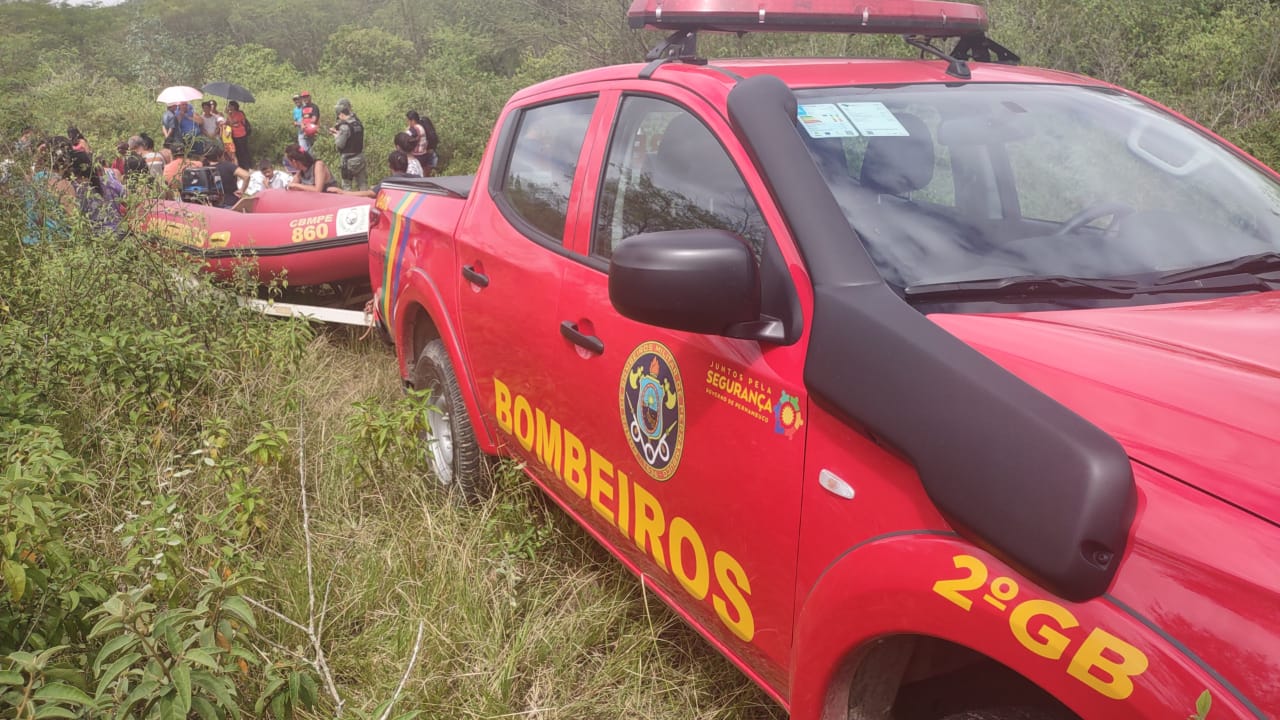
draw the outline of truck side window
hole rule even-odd
[[[608,259],[619,241],[639,233],[683,229],[712,228],[728,230],[750,242],[758,257],[770,234],[757,205],[724,148],[705,125],[685,109],[654,97],[630,96],[623,100],[611,139],[606,170],[601,187],[592,241],[592,256]]]
[[[502,194],[522,219],[557,242],[563,242],[570,194],[579,157],[596,100],[592,97],[578,99],[530,108],[522,112],[502,186]]]

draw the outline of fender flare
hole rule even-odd
[[[427,272],[414,266],[406,275],[404,284],[396,297],[391,330],[393,337],[398,339],[396,350],[402,380],[407,381],[417,358],[411,356],[413,334],[409,319],[415,316],[414,307],[420,308],[431,318],[454,366],[461,387],[465,406],[481,450],[489,454],[497,454],[497,446],[484,419],[477,399],[479,395],[463,349],[459,330],[453,318],[446,310],[444,300],[437,285]]]
[[[1076,604],[1051,594],[994,556],[947,530],[918,529],[893,532],[871,538],[847,550],[825,569],[798,607],[790,672],[789,710],[796,719],[844,720],[849,698],[837,694],[850,685],[840,673],[850,673],[870,642],[887,636],[912,635],[936,638],[966,647],[1009,667],[1083,717],[1127,717],[1165,720],[1194,714],[1196,699],[1207,689],[1213,697],[1213,712],[1228,717],[1256,717],[1254,712],[1214,678],[1212,670],[1106,596]],[[1103,693],[1124,694],[1124,684],[1105,665],[1116,658],[1115,648],[1144,669],[1131,675],[1129,693],[1119,700]],[[940,581],[959,581],[981,575],[984,584],[956,582],[943,587],[971,602],[968,611],[934,587]],[[1001,580],[1007,607],[999,611],[991,586]],[[1075,674],[1089,674],[1103,690],[1088,685]],[[1090,664],[1101,649],[1108,652],[1101,665]],[[968,556],[977,562],[966,561],[955,562],[956,556]]]

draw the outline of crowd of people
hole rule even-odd
[[[368,165],[365,155],[365,130],[349,99],[338,99],[334,109],[336,121],[328,130],[334,141],[340,160],[337,179],[323,163],[312,156],[311,151],[320,132],[320,112],[307,90],[293,96],[294,107],[292,117],[297,133],[297,142],[294,154],[307,157],[292,157],[286,149],[286,158],[304,168],[308,178],[318,174],[320,181],[300,183],[297,189],[328,191],[336,190],[362,192],[368,190]],[[439,139],[431,120],[410,109],[405,115],[406,129],[394,136],[392,152],[401,151],[409,156],[408,176],[423,177],[433,175],[438,167],[437,147]]]
[[[201,113],[197,116],[189,102],[169,103],[161,118],[161,130],[164,138],[163,148],[171,153],[176,149],[191,145],[196,139],[208,139],[205,141],[221,144],[227,157],[243,169],[251,169],[253,164],[248,141],[252,128],[238,101],[232,100],[227,103],[226,115],[219,111],[216,98],[201,102]]]
[[[251,125],[235,101],[229,103],[226,117],[218,112],[216,100],[202,103],[202,114],[198,116],[183,102],[170,107],[162,119],[166,151],[172,153],[190,145],[193,137],[211,139],[222,143],[219,175],[224,188],[237,188],[223,194],[226,202],[232,202],[232,198],[253,194],[261,187],[283,187],[290,190],[317,192],[366,192],[369,188],[369,166],[365,156],[366,146],[365,127],[347,98],[340,98],[334,106],[335,122],[328,129],[340,159],[336,173],[312,152],[321,133],[322,113],[306,90],[293,96],[292,122],[296,132],[296,142],[284,148],[280,172],[271,161],[262,161],[255,166],[249,155],[248,141]],[[433,175],[438,167],[438,136],[431,120],[413,109],[405,114],[406,127],[392,139],[392,152],[401,151],[408,157],[407,176],[422,177]]]
[[[293,122],[298,138],[284,149],[279,167],[269,158],[254,162],[248,143],[253,127],[237,101],[228,101],[225,115],[219,111],[217,99],[200,102],[200,114],[187,102],[167,104],[161,118],[159,143],[144,131],[117,143],[115,157],[93,152],[79,127],[69,127],[64,135],[43,136],[27,127],[13,147],[15,158],[26,158],[19,167],[30,168],[29,181],[54,202],[41,202],[34,197],[27,203],[29,228],[36,231],[62,225],[57,209],[78,210],[97,226],[113,228],[120,224],[127,192],[144,187],[152,194],[233,207],[240,199],[270,188],[309,192],[335,192],[371,196],[378,188],[370,188],[364,125],[346,97],[334,105],[335,122],[328,129],[339,158],[336,174],[311,152],[321,132],[321,113],[306,90],[294,96]],[[430,119],[411,109],[405,115],[405,128],[392,138],[386,166],[391,177],[421,177],[433,175],[438,167],[438,137]],[[2,170],[9,175],[17,165],[11,159]]]
[[[96,230],[110,230],[117,227],[121,218],[120,202],[126,191],[123,181],[105,162],[94,159],[87,141],[76,127],[70,127],[65,135],[39,137],[33,128],[26,128],[13,147],[15,159],[6,159],[0,166],[0,179],[11,179],[19,173],[18,161],[30,159],[29,192],[23,197],[27,218],[26,231],[21,238],[24,243],[30,244],[52,235],[66,234],[76,218],[85,218]]]

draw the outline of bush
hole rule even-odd
[[[302,81],[302,75],[289,63],[281,59],[276,50],[256,44],[240,45],[229,45],[219,49],[204,69],[205,81],[227,81],[242,85],[254,93],[256,98],[262,99],[272,91],[294,91]]]
[[[305,324],[273,323],[244,310],[192,272],[189,261],[159,253],[146,237],[95,233],[69,217],[70,234],[35,245],[20,245],[5,227],[0,302],[0,703],[17,708],[18,717],[74,717],[133,707],[135,717],[231,716],[266,684],[253,614],[240,594],[255,585],[249,573],[261,565],[252,528],[265,510],[245,508],[264,462],[279,458],[266,449],[282,440],[271,431],[253,433],[251,421],[227,406],[228,380],[290,367],[312,335]],[[7,205],[23,189],[11,187],[2,199]]]
[[[378,28],[362,28],[347,25],[339,28],[329,37],[324,50],[321,65],[329,77],[338,82],[378,84],[401,82],[411,75],[414,68],[415,48],[411,42]]]

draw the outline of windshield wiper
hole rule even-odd
[[[1186,270],[1171,272],[1160,276],[1157,281],[1158,285],[1176,283],[1188,280],[1196,280],[1228,275],[1265,273],[1280,270],[1280,252],[1268,251]]]
[[[1024,276],[908,286],[904,291],[906,300],[953,300],[957,301],[1026,298],[1081,298],[1088,299],[1129,298],[1134,296],[1185,293],[1222,293],[1271,290],[1275,285],[1265,279],[1246,273],[1233,273],[1212,276],[1202,279],[1163,280],[1154,284],[1143,284],[1129,279],[1097,279],[1062,276]]]
[[[1133,280],[1079,278],[1067,276],[1019,276],[1015,277],[914,285],[906,287],[903,292],[907,300],[977,300],[1014,297],[1060,298],[1064,297],[1081,298],[1128,298],[1141,291],[1140,284]]]

